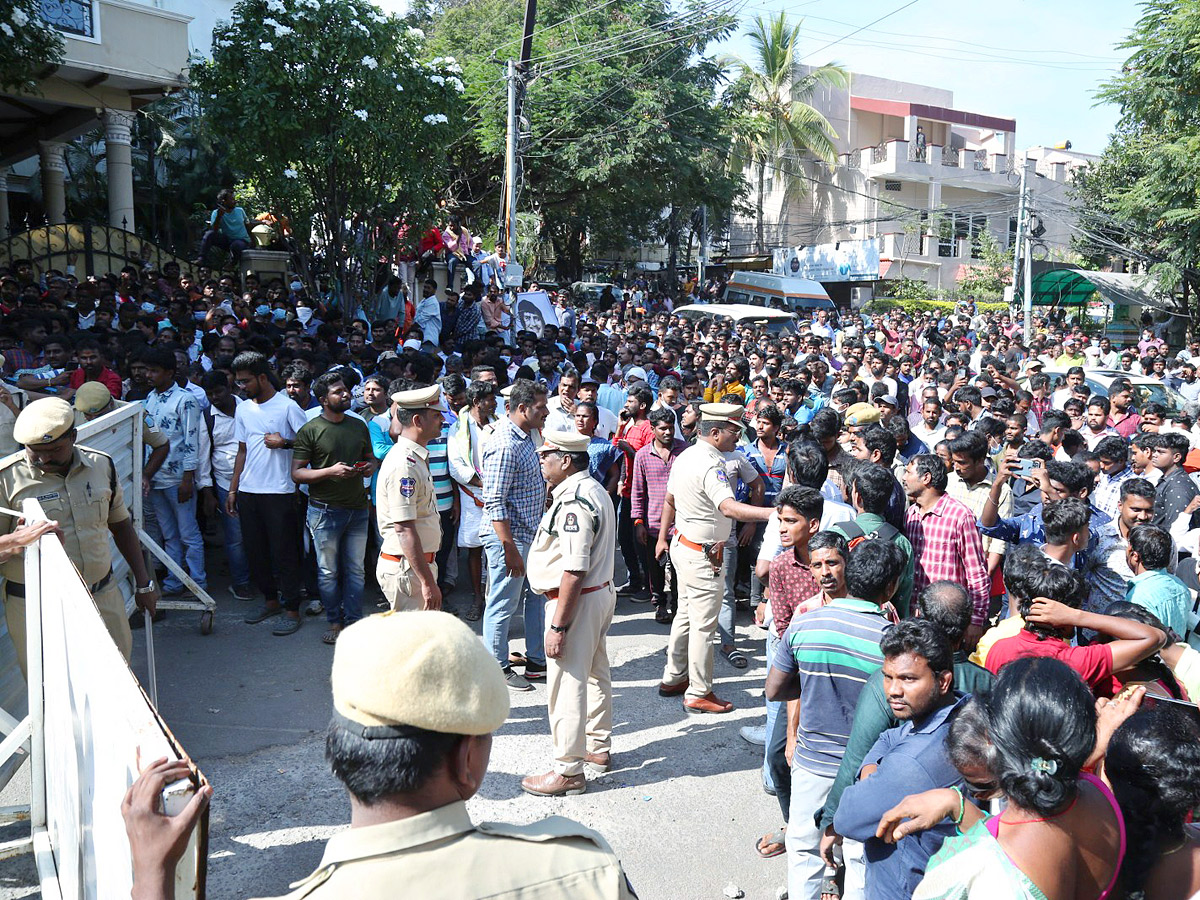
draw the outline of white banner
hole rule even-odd
[[[544,329],[547,324],[556,326],[560,325],[557,314],[547,292],[539,291],[516,293],[514,332],[529,331],[537,335],[539,339],[543,336]]]
[[[878,239],[868,239],[773,250],[773,274],[822,282],[873,281],[879,279],[880,263],[880,243]]]

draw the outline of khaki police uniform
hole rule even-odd
[[[114,462],[107,454],[76,445],[71,466],[65,476],[39,470],[30,463],[24,453],[0,469],[0,506],[20,511],[24,499],[37,499],[48,518],[58,522],[65,551],[89,587],[104,622],[115,643],[127,660],[131,658],[132,638],[119,585],[113,576],[109,526],[129,519]],[[0,573],[5,577],[4,604],[9,633],[14,643],[22,673],[27,672],[24,556],[19,554],[0,564]],[[17,528],[17,517],[0,516],[0,533],[9,534]]]
[[[311,876],[295,884],[288,900],[391,900],[395,897],[464,900],[637,900],[613,851],[599,834],[560,816],[523,826],[472,822],[462,799],[423,813],[341,832],[330,839],[319,867]],[[370,747],[407,734],[410,727],[466,737],[490,735],[506,721],[510,707],[507,685],[496,662],[469,627],[444,611],[418,611],[370,616],[345,628],[336,645],[331,675],[335,725],[361,738]]]
[[[420,610],[422,606],[420,583],[409,560],[405,558],[396,529],[398,522],[416,522],[417,535],[435,579],[437,574],[435,556],[441,542],[441,522],[436,506],[436,493],[429,465],[428,449],[400,435],[386,455],[380,468],[376,499],[377,521],[382,540],[376,575],[381,589],[393,610]],[[435,387],[395,393],[391,399],[407,409],[436,408],[441,388]]]
[[[699,547],[711,546],[723,548],[731,534],[731,521],[718,510],[721,502],[734,499],[726,469],[726,460],[722,453],[706,441],[701,440],[681,453],[674,462],[668,480],[667,491],[673,497],[675,510],[675,535],[670,547],[671,561],[677,576],[679,604],[668,642],[668,659],[663,678],[663,685],[676,685],[688,679],[687,698],[703,698],[711,692],[713,675],[713,640],[724,589],[723,568]]]
[[[297,884],[286,900],[346,900],[391,900],[395,897],[512,900],[637,900],[614,853],[600,834],[558,815],[532,824],[472,823],[463,802],[456,802],[407,819],[340,832],[329,840],[318,870]]]
[[[73,405],[75,412],[75,426],[79,428],[86,424],[93,417],[111,403],[114,408],[125,406],[127,402],[114,399],[106,386],[99,382],[86,382],[77,390],[73,399]],[[168,444],[168,438],[154,426],[148,414],[143,414],[142,442],[144,446],[152,451]]]
[[[543,515],[527,559],[527,574],[531,590],[548,597],[546,623],[553,623],[562,576],[565,571],[585,573],[571,622],[564,637],[564,653],[560,659],[547,658],[548,712],[555,757],[554,770],[563,777],[583,774],[585,755],[611,752],[612,710],[611,678],[606,639],[616,604],[614,577],[616,526],[614,508],[603,487],[585,470],[570,475],[551,491],[551,508]],[[584,453],[589,439],[574,432],[548,432],[542,450],[569,449],[555,444],[569,443],[573,437],[581,438]]]

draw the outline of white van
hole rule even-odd
[[[725,288],[722,299],[724,303],[769,306],[779,300],[787,310],[824,308],[833,311],[835,306],[820,282],[766,273],[737,271],[732,274]]]

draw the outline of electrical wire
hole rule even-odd
[[[910,0],[899,7],[858,28],[846,35],[828,43],[805,55],[796,60],[797,63],[801,63],[809,57],[828,49],[884,20],[916,4],[919,0]]]

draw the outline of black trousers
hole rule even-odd
[[[648,545],[639,545],[642,552],[646,576],[654,605],[659,609],[668,610],[677,610],[677,581],[673,576],[668,590],[666,582],[667,572],[671,565],[669,555],[664,556],[665,565],[660,565],[654,555],[657,538],[657,531],[651,531]]]
[[[786,706],[775,719],[773,732],[768,737],[766,761],[776,793],[776,798],[780,806],[785,823],[789,818],[791,781],[789,766],[786,759],[787,715]]]
[[[301,597],[301,577],[300,520],[295,494],[256,494],[238,492],[237,507],[242,526],[243,544],[249,565],[251,580],[269,602],[279,596],[284,607],[290,611],[298,611]]]
[[[646,588],[646,579],[638,544],[635,537],[631,513],[631,502],[629,498],[621,497],[618,509],[618,541],[622,556],[629,574],[629,589],[634,592]]]
[[[457,548],[457,524],[453,516],[453,510],[449,509],[439,513],[442,533],[439,548],[436,554],[437,576],[439,587],[446,585],[449,558],[452,551]]]

